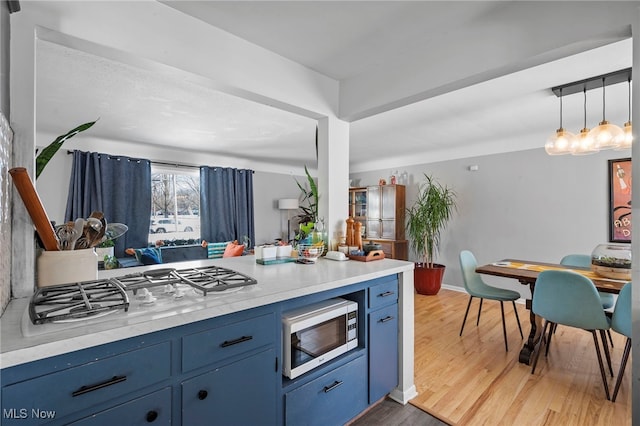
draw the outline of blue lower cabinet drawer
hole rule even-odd
[[[275,340],[276,323],[274,313],[256,317],[185,336],[182,340],[182,371],[186,372],[215,363],[223,359],[240,356],[244,353],[266,345],[274,344]]]
[[[70,424],[74,426],[111,426],[116,425],[139,426],[151,424],[155,426],[167,426],[171,424],[171,388],[167,387],[159,391],[100,412]]]
[[[287,393],[285,397],[285,408],[286,424],[291,426],[318,425],[324,426],[331,425],[341,425],[353,418],[367,407],[367,356],[362,356],[318,378]]]
[[[170,376],[170,343],[166,342],[106,358],[102,358],[92,362],[7,386],[2,389],[3,425],[18,424],[22,425],[43,424],[51,420],[37,413],[51,413],[56,420],[134,391],[164,380]],[[28,413],[25,418],[12,413]]]
[[[369,288],[369,308],[373,309],[398,302],[398,282],[395,277],[390,280],[386,280],[383,282]]]

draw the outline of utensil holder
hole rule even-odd
[[[86,281],[96,280],[98,277],[98,257],[93,248],[89,249],[52,251],[43,251],[37,261],[37,283],[38,287],[45,287],[60,284],[65,284]]]

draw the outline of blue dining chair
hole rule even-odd
[[[509,290],[491,286],[485,283],[476,271],[477,265],[477,261],[474,255],[468,250],[463,250],[459,255],[464,284],[465,289],[470,296],[459,335],[462,336],[463,331],[471,304],[474,296],[480,299],[476,325],[479,324],[483,300],[486,299],[499,301],[501,309],[502,319],[503,333],[506,351],[508,351],[507,337],[503,302],[508,301],[512,302],[521,338],[524,338],[515,303],[521,296],[517,291]]]
[[[534,356],[531,373],[534,374],[543,344],[549,343],[554,324],[558,324],[586,330],[591,332],[593,338],[607,400],[611,399],[597,336],[599,330],[609,368],[612,374],[610,357],[607,345],[604,341],[606,337],[604,332],[610,328],[610,320],[605,314],[596,288],[592,281],[586,277],[575,272],[566,270],[548,270],[539,273],[533,292],[532,312],[545,320],[540,339],[540,345]]]
[[[616,303],[611,321],[611,329],[627,337],[618,375],[612,397],[612,402],[615,402],[622,380],[630,352],[632,340],[632,318],[631,307],[632,303],[631,298],[632,290],[631,281],[624,285],[619,294]]]
[[[583,254],[570,254],[565,256],[561,259],[560,264],[565,266],[591,268],[591,256]],[[608,309],[613,307],[615,302],[614,296],[610,293],[602,292],[598,291],[601,301],[603,309]],[[613,348],[613,340],[609,330],[607,332],[611,346]]]
[[[560,264],[567,266],[578,267],[591,268],[591,256],[582,254],[571,254],[565,256],[561,259]],[[602,292],[598,292],[601,299],[603,308],[608,309],[614,306],[615,300],[613,294],[609,293]]]

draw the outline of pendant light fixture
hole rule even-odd
[[[632,143],[631,106],[631,90],[632,68],[627,68],[609,73],[553,87],[550,89],[560,100],[560,127],[553,136],[549,138],[545,144],[545,151],[550,155],[558,155],[570,153],[574,155],[582,155],[597,152],[601,150],[610,149],[622,150],[631,148]],[[605,86],[626,82],[628,83],[628,90],[629,116],[628,120],[624,125],[624,130],[617,126],[610,123],[606,120],[606,99]],[[562,129],[563,109],[563,96],[571,95],[583,92],[584,100],[584,126],[577,136]],[[602,88],[602,101],[603,115],[602,120],[597,127],[591,130],[587,129],[586,114],[586,91],[596,89]]]
[[[629,115],[628,117],[628,121],[624,123],[623,133],[619,140],[617,145],[616,150],[620,150],[631,149],[633,139],[631,117],[631,75],[628,78],[628,111]]]
[[[565,130],[562,126],[562,115],[563,111],[562,106],[562,89],[561,87],[559,96],[560,100],[560,125],[555,134],[552,135],[547,141],[545,145],[545,151],[550,155],[561,155],[569,153],[574,142],[575,138],[574,134]]]
[[[620,142],[623,132],[620,127],[610,123],[605,118],[605,78],[602,77],[603,108],[603,119],[596,128],[592,129],[590,133],[593,139],[601,149],[616,148]]]
[[[575,138],[570,150],[571,154],[576,155],[584,155],[599,152],[599,147],[597,143],[591,136],[590,131],[587,127],[586,122],[586,85],[583,89],[584,101],[584,122],[583,127],[580,132]]]

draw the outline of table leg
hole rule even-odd
[[[537,346],[539,342],[542,329],[542,322],[541,318],[534,314],[531,308],[531,300],[526,300],[526,306],[530,311],[530,332],[527,341],[521,350],[519,356],[519,362],[530,365]],[[520,284],[529,285],[533,299],[534,286],[535,282],[523,282],[522,280]]]

